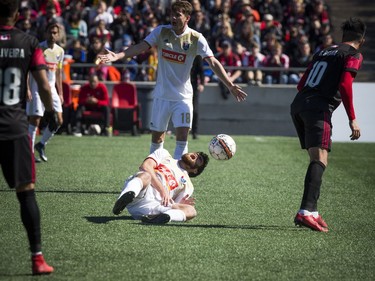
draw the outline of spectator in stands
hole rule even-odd
[[[250,5],[242,5],[241,10],[239,16],[237,13],[236,17],[236,20],[234,24],[234,28],[233,28],[235,36],[235,40],[239,41],[238,35],[241,35],[243,30],[244,30],[243,25],[249,25],[251,26],[254,33],[256,33],[256,27],[255,22],[260,22],[260,16],[258,13],[254,13],[254,11],[251,7]]]
[[[271,33],[270,33],[266,35],[264,39],[261,43],[261,49],[263,54],[267,56],[267,55],[271,55],[275,45],[278,43],[279,43],[275,34]]]
[[[97,4],[97,5],[91,8],[89,14],[89,27],[95,26],[96,25],[98,21],[103,20],[106,27],[110,25],[113,21],[113,15],[109,12],[107,10],[107,6],[106,2],[101,0]]]
[[[242,70],[238,69],[229,69],[225,67],[241,67],[242,65],[240,57],[234,52],[233,51],[231,42],[227,40],[224,40],[221,44],[222,52],[217,54],[216,57],[218,61],[222,64],[226,71],[231,82],[234,83],[242,82],[241,78],[242,74]],[[221,91],[221,93],[224,99],[228,99],[230,95],[230,93],[226,86],[220,81],[219,80],[219,84]]]
[[[277,40],[280,41],[284,38],[283,37],[282,27],[280,23],[280,22],[274,20],[274,17],[270,14],[266,14],[263,16],[263,20],[260,25],[260,32],[261,36],[260,37],[262,41],[263,41],[267,34],[272,33],[275,35]]]
[[[26,18],[19,21],[18,20],[16,27],[28,34],[32,36],[37,37],[37,31],[35,27],[36,26],[33,26],[30,19],[29,19]]]
[[[300,42],[298,46],[298,52],[296,56],[290,57],[290,67],[299,68],[304,68],[304,70],[296,72],[293,72],[289,74],[289,84],[298,84],[305,70],[313,58],[313,54],[312,53],[310,44],[307,42]]]
[[[254,70],[250,70],[244,71],[244,75],[245,77],[244,82],[246,82],[250,85],[254,85],[259,86],[262,84],[263,78],[263,71],[256,68],[262,67],[264,66],[265,60],[266,59],[265,55],[260,52],[260,48],[258,43],[254,42],[253,43],[251,48],[251,52],[246,52],[245,58],[245,60],[243,56],[242,61],[242,63],[244,67],[250,67],[255,68]]]
[[[315,48],[314,53],[318,52],[328,47],[333,45],[334,43],[332,35],[330,33],[325,35],[324,35],[322,39],[322,43]]]
[[[102,113],[104,118],[104,126],[101,130],[105,136],[109,136],[110,118],[110,110],[109,97],[107,88],[105,84],[100,82],[97,74],[91,74],[87,83],[80,88],[78,106],[75,117],[75,121],[74,136],[82,136],[82,124],[83,112],[87,110],[93,111],[97,111]]]
[[[62,17],[58,16],[55,6],[51,4],[52,5],[47,5],[46,9],[45,14],[39,17],[36,23],[36,25],[38,32],[38,37],[39,41],[44,41],[44,37],[47,25],[52,21],[56,21],[60,26],[60,34],[62,37],[62,26],[64,30],[63,32],[65,36],[65,34],[64,21]],[[63,47],[60,41],[59,44],[62,48]],[[65,41],[66,43],[66,38]]]
[[[254,23],[250,21],[246,21],[242,24],[242,28],[239,34],[235,34],[238,36],[235,36],[235,40],[242,44],[246,49],[250,50],[254,42],[256,42],[259,46],[261,43],[260,37],[256,34]]]
[[[272,53],[266,57],[265,63],[265,67],[270,67],[289,68],[289,57],[285,54],[283,53],[283,49],[282,45],[278,42],[273,46]],[[287,84],[288,82],[288,76],[286,72],[285,71],[273,70],[275,71],[268,72],[266,73],[265,78],[265,83],[269,85],[274,84]]]
[[[75,63],[86,63],[87,59],[87,56],[85,48],[82,45],[80,40],[79,39],[75,39],[68,50],[67,54],[71,55]],[[71,70],[71,76],[73,80],[84,80],[87,72],[87,69],[84,67],[72,67]]]
[[[206,16],[202,10],[197,10],[193,13],[192,17],[192,21],[191,28],[203,34],[206,38],[210,36],[211,30],[210,24],[207,17]]]
[[[281,22],[283,18],[283,11],[282,6],[281,6],[279,1],[277,0],[262,0],[264,1],[259,1],[257,2],[259,3],[255,4],[255,8],[259,13],[260,15],[264,15],[269,14],[273,15],[275,21]]]
[[[229,22],[223,22],[222,26],[220,27],[220,31],[215,38],[215,45],[214,43],[215,49],[215,53],[218,53],[223,52],[222,45],[221,47],[222,42],[227,41],[231,43],[229,44],[233,44],[234,40],[233,39],[234,35],[230,24]]]
[[[82,44],[87,44],[88,36],[88,28],[87,23],[83,20],[81,18],[81,12],[79,11],[71,11],[68,16],[68,20],[66,22],[65,26],[67,38],[67,43],[69,47],[73,40],[78,39],[79,39]]]
[[[286,53],[289,57],[296,56],[298,48],[298,44],[302,39],[308,41],[308,37],[307,37],[299,24],[294,24],[289,27],[289,30],[286,30],[286,34],[284,42],[284,47],[285,55]]]
[[[90,38],[94,36],[100,39],[102,43],[104,46],[104,48],[111,49],[111,35],[110,31],[106,28],[106,24],[104,20],[101,19],[96,22],[96,25],[91,28],[89,34]]]
[[[288,29],[292,26],[294,26],[298,24],[303,26],[304,28],[304,32],[306,33],[308,32],[309,22],[309,18],[306,17],[305,8],[305,4],[303,0],[294,0],[289,2],[285,9],[284,17],[282,22],[282,26]]]
[[[137,29],[135,24],[135,20],[132,18],[131,13],[131,9],[127,7],[126,7],[120,11],[118,15],[110,25],[109,28],[110,32],[111,30],[112,35],[111,37],[113,50],[118,51],[122,48],[124,34],[134,39],[137,32]]]
[[[104,52],[105,50],[103,43],[99,37],[94,36],[90,39],[90,43],[89,48],[87,54],[87,63],[94,64],[99,54]],[[101,81],[106,81],[108,77],[108,66],[104,65],[99,65],[101,66],[90,68],[89,72],[92,73],[96,73]]]

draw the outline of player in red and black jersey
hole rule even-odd
[[[41,249],[40,215],[34,192],[35,172],[34,156],[31,147],[31,141],[28,134],[28,124],[25,111],[27,84],[27,78],[29,71],[37,81],[41,97],[46,109],[50,128],[58,126],[56,116],[52,109],[51,91],[47,78],[45,62],[42,51],[38,46],[38,42],[36,38],[30,36],[14,27],[18,17],[19,0],[0,0],[0,162],[4,176],[9,186],[15,189],[20,204],[21,218],[27,233],[32,255],[32,268],[33,274],[45,274],[50,273],[54,270],[44,260]]]
[[[351,18],[342,24],[343,35],[341,44],[335,45],[322,50],[315,54],[313,59],[300,81],[297,87],[299,91],[291,105],[291,114],[302,148],[307,150],[310,157],[310,163],[305,177],[304,192],[300,209],[295,218],[295,223],[319,231],[328,232],[328,227],[318,212],[317,206],[323,174],[328,162],[328,153],[331,149],[331,140],[332,128],[331,119],[333,111],[343,102],[346,111],[349,119],[349,125],[352,132],[349,139],[356,140],[360,137],[360,129],[357,123],[353,103],[352,83],[361,65],[363,59],[359,49],[363,44],[366,26],[360,19]]]

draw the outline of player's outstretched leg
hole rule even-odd
[[[133,201],[135,197],[135,193],[133,191],[130,191],[126,192],[119,197],[115,203],[115,204],[112,211],[115,215],[119,215],[125,208],[127,205]]]

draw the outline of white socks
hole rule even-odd
[[[33,125],[29,124],[28,127],[28,132],[30,137],[32,141],[32,151],[34,152],[35,139],[36,137],[37,127]]]
[[[312,215],[313,215],[314,218],[317,218],[319,215],[318,211],[311,212],[307,210],[301,209],[297,212],[300,214],[305,216]]]
[[[48,126],[44,129],[42,137],[40,141],[43,145],[46,145],[50,138],[51,139],[53,137],[54,133],[53,133],[49,130]]]
[[[182,222],[186,221],[186,217],[184,212],[182,210],[176,209],[171,209],[165,212],[164,213],[169,215],[171,219],[169,220],[171,221],[178,222]]]
[[[133,179],[128,182],[127,183],[124,187],[119,197],[119,198],[125,193],[131,191],[135,193],[135,197],[137,197],[140,192],[141,191],[143,187],[143,183],[141,179],[137,177],[134,177]]]
[[[154,143],[152,142],[150,146],[150,154],[157,150],[158,149],[162,149],[163,147],[164,142],[158,143]]]
[[[176,141],[176,145],[174,153],[174,159],[180,160],[182,155],[188,152],[188,142],[186,141]]]

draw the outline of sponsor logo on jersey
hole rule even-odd
[[[168,50],[162,49],[162,56],[163,58],[172,62],[179,63],[184,63],[186,59],[186,54],[176,52]]]
[[[182,46],[185,51],[187,51],[190,47],[192,44],[189,42],[183,42],[183,45]]]
[[[169,190],[173,190],[179,186],[177,181],[174,175],[171,170],[166,167],[165,165],[161,164],[159,164],[156,168],[155,170],[159,172],[165,179],[167,186]]]
[[[56,71],[57,67],[57,64],[56,63],[52,63],[46,62],[46,66],[47,65],[49,71]]]
[[[0,35],[0,40],[3,41],[7,41],[11,39],[11,35],[9,34],[2,34],[4,35]]]

